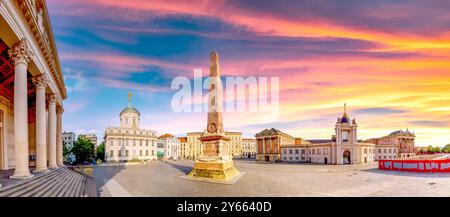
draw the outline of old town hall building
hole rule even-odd
[[[140,128],[140,113],[136,108],[131,105],[131,93],[128,94],[128,106],[120,112],[120,127],[108,127],[105,132],[105,161],[110,162],[144,161],[153,160],[157,159],[157,136],[155,131],[143,129]]]

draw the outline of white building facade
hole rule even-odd
[[[152,130],[140,129],[140,114],[137,109],[131,106],[131,93],[129,93],[129,102],[127,107],[120,113],[120,117],[121,127],[110,127],[105,130],[105,160],[109,162],[145,161],[157,159],[157,139],[156,132]]]
[[[252,138],[243,138],[242,141],[242,158],[256,159],[256,139]]]
[[[166,160],[176,160],[180,159],[181,153],[181,149],[180,140],[177,138],[169,134],[162,135],[164,136],[159,137],[157,142],[158,144],[158,151],[162,154],[162,158]]]
[[[75,143],[76,139],[76,137],[75,133],[71,132],[63,132],[62,137],[63,144],[66,148],[66,149],[70,151],[73,147]],[[75,160],[75,155],[71,152],[68,153],[66,161],[69,163],[73,163],[76,159]]]

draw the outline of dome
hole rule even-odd
[[[132,113],[136,114],[140,116],[140,115],[139,111],[135,108],[131,106],[129,106],[127,107],[120,112],[120,116],[122,116],[124,114],[128,113]]]
[[[340,119],[340,123],[350,123],[350,119],[345,113],[344,116]]]

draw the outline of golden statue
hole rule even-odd
[[[131,107],[131,103],[132,93],[131,91],[129,92],[128,93],[128,106]]]

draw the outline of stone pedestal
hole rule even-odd
[[[222,180],[226,181],[230,180],[239,174],[240,172],[235,168],[232,160],[218,160],[209,162],[205,161],[196,160],[193,170],[187,175],[193,177],[206,178],[216,180]]]
[[[199,157],[196,161],[193,170],[187,175],[191,177],[204,178],[215,180],[228,181],[239,175],[240,172],[234,167],[233,161],[231,157],[228,153],[229,145],[229,138],[225,136],[221,133],[205,133],[205,135],[200,138],[203,144],[203,155]]]

